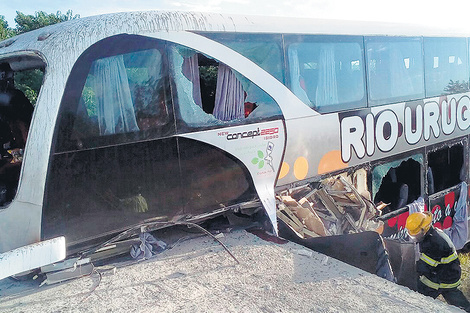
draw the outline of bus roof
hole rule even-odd
[[[19,70],[42,66],[49,61],[60,59],[64,62],[74,62],[83,51],[95,42],[110,36],[124,33],[145,35],[159,32],[184,31],[211,32],[268,33],[312,34],[382,36],[411,36],[460,37],[470,36],[470,31],[458,30],[453,30],[449,28],[434,28],[415,25],[372,22],[329,20],[301,18],[232,15],[215,13],[207,13],[168,11],[142,11],[140,12],[128,12],[114,13],[81,18],[52,25],[16,36],[0,42],[0,61],[7,60],[14,70]],[[43,60],[36,58],[39,54]]]
[[[138,34],[152,33],[162,31],[184,31],[239,32],[268,33],[330,34],[335,35],[358,35],[413,36],[434,36],[439,37],[452,36],[470,36],[470,30],[454,29],[443,27],[431,27],[409,24],[353,21],[345,20],[333,20],[260,16],[248,15],[244,16],[213,13],[182,12],[172,11],[142,11],[140,12],[128,12],[114,13],[81,18],[49,26],[20,35],[12,39],[8,39],[0,43],[0,53],[22,49],[33,48],[33,46],[45,48],[44,42],[56,38],[60,33],[71,37],[73,42],[80,39],[84,41],[93,41],[100,37],[105,37],[121,33]],[[12,45],[7,44],[13,40]]]

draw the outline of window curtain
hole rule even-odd
[[[316,90],[315,99],[315,103],[317,107],[321,107],[321,106],[338,104],[337,79],[336,74],[335,57],[334,44],[326,44],[321,46],[319,61],[318,82]]]
[[[200,83],[200,76],[198,62],[198,57],[195,52],[192,56],[186,57],[184,59],[182,67],[183,73],[187,79],[191,81],[193,85],[193,97],[195,104],[202,108],[202,103]]]
[[[303,80],[300,70],[300,64],[298,56],[297,45],[291,45],[289,48],[288,53],[290,77],[291,89],[292,91],[300,100],[309,105],[312,105],[306,92],[301,86],[301,80]]]
[[[220,120],[225,121],[244,118],[244,107],[245,93],[243,89],[242,82],[238,80],[235,74],[227,65],[221,63],[219,64],[215,99],[215,105],[213,113],[214,117]]]
[[[123,56],[119,55],[94,61],[93,66],[93,72],[95,77],[93,86],[98,104],[98,119],[100,135],[105,135],[137,131],[139,130],[136,120],[134,107],[132,101],[126,69],[124,63]]]

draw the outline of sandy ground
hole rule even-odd
[[[293,243],[280,244],[264,240],[243,230],[228,232],[220,239],[232,252],[239,264],[212,238],[205,236],[184,241],[148,260],[132,263],[116,263],[95,268],[95,272],[91,275],[59,284],[39,287],[37,282],[16,282],[10,279],[0,280],[0,312],[241,312],[407,312],[464,312],[437,300],[423,296],[405,287],[400,286]]]

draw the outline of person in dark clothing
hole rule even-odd
[[[419,244],[420,257],[416,265],[418,276],[417,288],[419,293],[436,299],[441,294],[448,303],[464,309],[466,312],[470,312],[470,303],[459,289],[457,289],[461,282],[461,271],[460,262],[455,248],[449,237],[442,231],[432,226],[432,214],[429,212],[418,212],[410,215],[407,219],[405,226],[411,239]]]

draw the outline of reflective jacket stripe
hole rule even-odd
[[[457,259],[458,259],[458,255],[457,252],[454,251],[451,255],[445,258],[442,258],[440,262],[442,263],[440,264],[446,264],[451,262]]]
[[[420,257],[420,259],[429,265],[435,267],[439,264],[439,262],[427,256],[426,254],[422,253]]]
[[[441,289],[445,289],[454,288],[458,287],[461,283],[461,282],[460,278],[457,282],[449,284],[440,283],[442,284],[435,283],[430,280],[426,277],[424,276],[420,276],[419,280],[425,285],[431,288],[436,290]]]
[[[437,261],[433,259],[426,255],[427,254],[422,253],[420,259],[429,265],[435,267],[440,264],[447,264],[457,259],[458,257],[457,253],[454,251],[450,256],[443,258],[442,257],[440,261]]]

